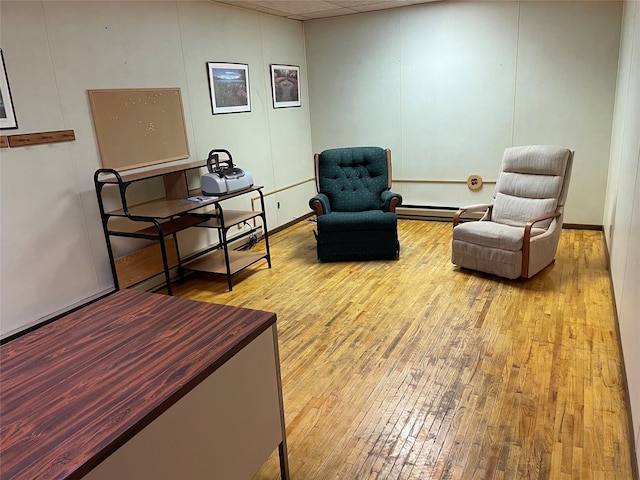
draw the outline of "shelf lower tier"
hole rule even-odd
[[[263,253],[254,253],[231,250],[228,251],[229,258],[230,272],[227,272],[224,253],[222,250],[217,250],[209,254],[205,255],[183,265],[183,269],[219,274],[232,275],[260,260],[268,257]]]

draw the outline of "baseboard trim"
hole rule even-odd
[[[435,206],[423,205],[404,205],[396,207],[396,215],[401,219],[449,222],[453,220],[453,216],[460,209],[457,207]],[[463,214],[462,219],[464,220],[477,220],[482,217],[482,212],[471,212]]]
[[[436,206],[422,205],[413,205],[401,205],[395,209],[399,219],[403,219],[429,221],[438,221],[449,222],[453,220],[453,216],[459,209],[459,207]],[[590,230],[603,231],[603,225],[589,224],[564,223],[562,228],[567,229]],[[461,217],[462,221],[477,220],[482,216],[484,212],[465,212]]]
[[[603,231],[603,225],[581,224],[568,223],[564,223],[563,226],[564,229],[571,229],[588,230]]]
[[[315,215],[315,213],[314,212],[310,212],[294,219],[269,231],[269,235],[271,235],[277,233],[286,229],[298,223]]]

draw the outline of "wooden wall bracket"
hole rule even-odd
[[[7,148],[9,147],[8,138],[6,135],[2,135],[1,137],[0,135],[0,148]]]
[[[8,136],[8,142],[10,147],[16,147],[36,145],[69,141],[75,140],[75,134],[73,130],[61,130],[59,131],[54,131],[46,132],[11,135]]]

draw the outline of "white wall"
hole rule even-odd
[[[192,160],[204,159],[211,148],[226,148],[232,152],[235,162],[251,171],[256,182],[272,192],[313,177],[308,94],[302,23],[204,1],[113,2],[21,1],[0,1],[0,38],[12,92],[19,129],[0,132],[11,134],[73,129],[77,138],[75,142],[0,150],[1,257],[0,298],[0,336],[4,336],[111,289],[113,285],[93,184],[93,173],[100,165],[86,89],[109,88],[181,87]],[[208,61],[249,63],[252,109],[250,113],[212,116],[206,67]],[[269,66],[272,62],[301,66],[302,108],[272,109]],[[314,192],[312,182],[267,197],[267,221],[270,229],[308,213],[308,199]]]
[[[640,321],[640,225],[640,3],[636,1],[626,1],[624,7],[623,22],[610,162],[604,221],[604,230],[610,257],[612,278],[628,384],[636,443],[636,452],[640,451]],[[640,456],[637,464],[640,471]]]
[[[403,194],[405,204],[453,206],[489,201],[494,187],[490,183],[474,194],[466,187],[467,176],[478,173],[485,181],[495,180],[504,147],[535,143],[560,144],[577,150],[565,219],[567,223],[602,225],[614,100],[622,7],[620,2],[498,2],[434,2],[390,11],[304,22],[310,92],[313,151],[336,146],[374,144],[392,148],[394,190]],[[424,180],[429,182],[408,183],[399,180]]]

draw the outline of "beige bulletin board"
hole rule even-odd
[[[122,89],[88,90],[94,125],[103,167],[124,170],[176,160],[188,158],[189,153],[180,88],[154,88],[152,89]]]

